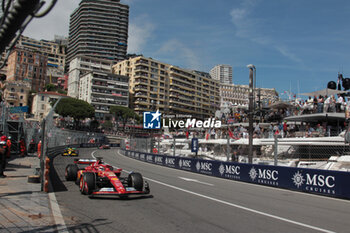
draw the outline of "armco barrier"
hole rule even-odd
[[[93,143],[95,144],[89,143],[81,143],[80,146],[82,148],[87,148],[98,147],[102,145],[101,143]],[[107,144],[111,146],[109,147],[120,147],[120,144],[117,144],[113,143],[111,144]]]
[[[135,159],[154,164],[187,171],[204,174],[217,177],[246,182],[263,185],[272,186],[278,188],[283,188],[298,191],[308,192],[310,193],[350,199],[350,172],[346,172],[323,170],[276,166],[249,164],[231,162],[227,162],[188,158],[167,156],[126,150],[121,150],[124,155]]]

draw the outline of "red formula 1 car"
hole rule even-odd
[[[76,181],[82,194],[93,196],[104,195],[114,195],[124,197],[131,195],[150,194],[150,189],[147,181],[144,181],[142,175],[139,173],[132,172],[126,177],[121,177],[121,173],[122,169],[115,169],[110,165],[103,163],[101,158],[97,158],[96,160],[86,159],[76,159],[74,163],[67,165],[65,172],[65,177],[67,181]],[[77,164],[88,165],[84,168],[79,168]]]
[[[110,149],[110,145],[108,144],[103,144],[99,146],[98,149]]]

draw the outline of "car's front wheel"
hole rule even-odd
[[[95,188],[96,182],[95,174],[91,172],[86,172],[85,174],[84,172],[80,180],[80,184],[79,187],[82,194],[89,195],[92,193]]]
[[[142,191],[143,189],[143,179],[141,174],[139,173],[130,173],[128,177],[128,185],[129,187],[133,187],[138,191]]]
[[[67,166],[65,172],[65,177],[67,181],[73,181],[77,179],[78,166],[75,164],[70,164],[68,165]]]

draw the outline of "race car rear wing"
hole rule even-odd
[[[75,159],[74,162],[76,164],[91,164],[97,162],[97,159]]]

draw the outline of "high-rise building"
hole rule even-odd
[[[136,57],[132,57],[127,60],[121,61],[113,66],[113,73],[121,75],[129,76],[130,105],[139,116],[144,112],[156,109],[165,114],[188,115],[198,119],[204,119],[215,116],[215,111],[219,109],[220,100],[219,95],[219,81],[212,79],[208,73],[190,70],[185,69],[141,56]]]
[[[89,0],[82,0],[79,5],[79,7],[70,15],[69,39],[67,58],[67,66],[75,56],[85,55],[94,58],[110,60],[114,63],[125,59],[127,51],[128,28],[129,12],[129,5],[121,4],[119,0],[97,0],[93,1]]]
[[[223,84],[231,84],[233,83],[232,78],[232,66],[228,65],[216,65],[215,67],[210,70],[210,74],[213,79],[218,80]]]

